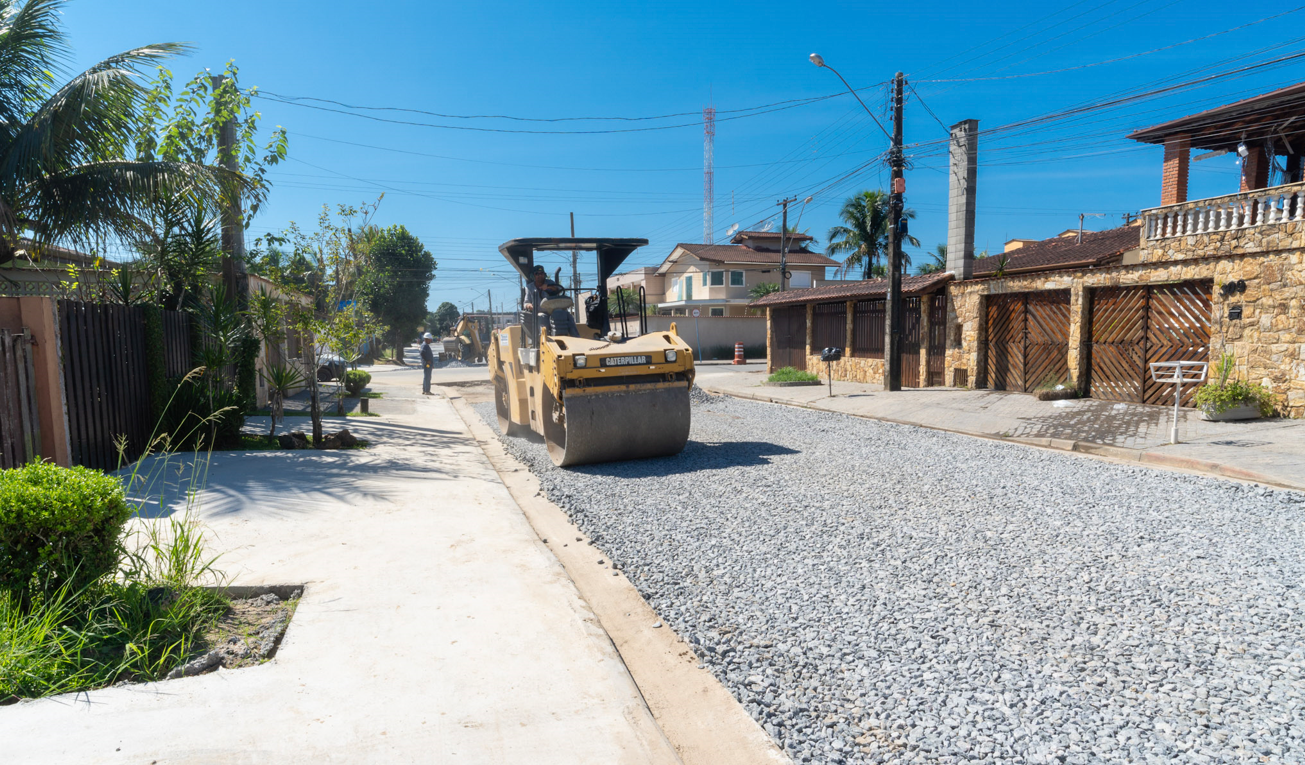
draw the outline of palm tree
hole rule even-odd
[[[193,194],[204,199],[219,199],[223,190],[246,186],[234,173],[189,162],[135,161],[125,159],[133,140],[146,92],[140,83],[141,68],[187,50],[185,45],[169,43],[141,47],[107,58],[60,86],[56,75],[72,54],[59,23],[64,0],[0,0],[0,263],[11,261],[22,245],[38,256],[43,247],[57,242],[88,248],[107,239],[138,241],[149,236],[145,220],[162,194]]]
[[[930,261],[922,264],[916,272],[921,275],[941,272],[946,269],[947,259],[947,244],[938,244],[933,252],[927,253]]]
[[[828,256],[844,256],[839,275],[844,276],[855,268],[860,267],[864,278],[870,278],[874,272],[877,261],[887,253],[890,215],[889,205],[890,195],[881,190],[866,190],[847,199],[839,214],[845,225],[832,227],[828,234],[829,245],[825,248]],[[903,243],[919,247],[919,241],[909,234]],[[905,219],[916,218],[916,212],[911,209],[905,209],[902,214]],[[903,251],[902,256],[903,272],[910,264],[910,257]]]

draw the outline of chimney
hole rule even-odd
[[[951,127],[948,219],[947,268],[957,280],[972,278],[974,254],[977,167],[978,121],[971,119],[959,122]]]

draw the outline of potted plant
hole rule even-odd
[[[1201,410],[1203,419],[1211,421],[1226,421],[1252,419],[1271,416],[1273,409],[1274,400],[1272,392],[1265,386],[1231,378],[1235,368],[1235,360],[1232,354],[1224,354],[1216,366],[1217,381],[1211,381],[1197,391],[1192,403]]]

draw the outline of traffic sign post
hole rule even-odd
[[[1162,384],[1171,384],[1175,386],[1174,412],[1171,433],[1171,444],[1178,444],[1178,418],[1183,386],[1187,383],[1203,383],[1207,378],[1208,362],[1180,361],[1154,362],[1149,364],[1151,376],[1154,382]]]

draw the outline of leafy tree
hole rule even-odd
[[[387,328],[397,358],[402,351],[403,340],[412,334],[425,317],[430,283],[434,277],[436,262],[420,241],[401,225],[393,225],[383,229],[371,228],[366,233],[369,249],[369,262],[359,275],[357,290],[359,302]]]
[[[427,318],[427,330],[437,337],[441,337],[447,335],[457,323],[460,313],[455,305],[450,302],[445,301],[432,313]]]
[[[625,315],[639,315],[639,296],[638,291],[627,287],[619,287],[608,294],[608,304],[609,316],[619,316],[619,306],[623,304],[625,308]]]
[[[72,55],[60,23],[64,0],[0,0],[0,163],[0,263],[12,260],[27,238],[29,255],[39,257],[43,248],[57,242],[90,249],[107,239],[138,241],[149,234],[142,221],[150,216],[160,196],[183,195],[212,201],[245,183],[237,176],[197,160],[154,157],[126,158],[140,117],[147,107],[148,93],[137,81],[142,67],[187,50],[183,44],[167,43],[134,49],[109,57],[59,86],[62,64]]]
[[[839,214],[845,225],[831,227],[828,234],[829,243],[825,253],[831,257],[843,256],[843,264],[839,273],[844,276],[859,266],[865,279],[871,278],[880,259],[887,259],[889,239],[890,212],[889,207],[890,195],[882,190],[866,190],[846,200]],[[914,237],[908,235],[903,243],[918,247],[920,242]],[[904,209],[902,218],[911,219],[917,217],[913,209]],[[907,253],[902,252],[903,272],[911,262]]]
[[[757,300],[770,294],[779,291],[780,285],[774,282],[764,282],[755,285],[749,289],[749,295],[753,300]]]
[[[947,262],[947,253],[948,249],[946,244],[938,244],[932,252],[926,253],[930,260],[920,265],[918,269],[917,273],[922,275],[927,274],[938,273],[945,270]]]

